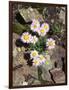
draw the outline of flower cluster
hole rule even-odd
[[[49,24],[47,23],[43,23],[40,28],[40,24],[37,20],[33,20],[32,24],[31,25],[31,29],[33,32],[37,32],[40,36],[45,36],[46,34],[49,30]]]
[[[34,50],[30,52],[32,53],[30,55],[31,59],[33,59],[33,64],[34,66],[38,66],[44,64],[46,60],[44,56],[40,54],[38,54],[38,51]]]
[[[33,21],[32,19],[31,30],[34,32],[38,32],[36,31],[40,28],[40,24],[39,21],[34,19]]]
[[[41,48],[39,49],[43,48],[44,46],[43,45],[47,46],[46,47],[46,50],[49,50],[54,48],[55,46],[55,40],[51,38],[48,38],[48,39],[45,37],[47,33],[48,31],[49,33],[50,28],[48,23],[47,22],[40,24],[41,23],[37,20],[32,20],[32,24],[30,26],[32,32],[33,30],[33,33],[37,33],[39,36],[39,38],[36,36],[36,34],[33,35],[29,33],[29,31],[23,33],[20,38],[23,43],[28,43],[28,44],[32,43],[35,49],[31,49],[31,51],[30,56],[32,60],[33,58],[33,64],[34,66],[38,66],[44,64],[46,62],[46,58],[41,54],[40,55],[38,49],[36,51],[36,48]],[[39,39],[42,38],[44,38],[45,42],[43,42],[43,39]],[[37,45],[35,44],[38,43]],[[43,50],[44,49],[42,49],[42,50]]]

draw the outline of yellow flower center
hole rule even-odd
[[[44,25],[44,28],[47,29],[49,27],[46,25]]]
[[[34,29],[37,28],[36,24],[35,26],[34,24]]]
[[[37,64],[38,62],[36,59],[34,63]]]
[[[27,40],[29,40],[29,35],[24,35],[24,39]]]
[[[35,57],[37,55],[36,52],[33,52],[32,55],[33,56]]]
[[[50,46],[54,45],[53,44],[53,42],[52,41],[47,44]]]
[[[43,29],[40,30],[42,34],[43,33],[46,31]]]
[[[43,60],[45,58],[42,56],[40,56],[40,59]]]

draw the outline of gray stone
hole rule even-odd
[[[19,10],[20,15],[23,17],[26,22],[29,22],[33,20],[34,19],[36,19],[40,21],[43,21],[43,17],[42,16],[37,10],[30,7],[27,9],[23,8]],[[31,13],[32,13],[32,14],[31,15]]]
[[[26,60],[24,59],[23,54],[25,50],[25,48],[23,47],[19,49],[18,50],[18,46],[17,48],[15,44],[16,41],[19,37],[19,35],[15,33],[13,33],[13,68],[14,68],[21,64],[24,65],[22,64],[26,64]],[[19,50],[20,50],[20,51],[19,52]]]
[[[33,80],[35,79],[32,78],[28,79],[28,85],[33,85],[31,84],[35,81]]]
[[[18,53],[17,48],[15,44],[17,38],[18,40],[19,36],[19,35],[15,33],[13,33],[13,57],[17,57],[16,56]]]
[[[23,52],[17,52],[19,53],[15,56],[17,57],[13,57],[13,68],[19,65],[19,64],[26,65],[27,64],[26,61],[23,56]]]
[[[54,79],[55,83],[59,83],[57,84],[61,83],[65,83],[65,75],[61,68],[56,68],[52,70],[50,70],[50,71],[53,76],[53,81]]]
[[[42,79],[48,81],[52,81],[51,76],[48,70],[43,70],[42,73],[43,71],[42,75]]]
[[[13,50],[13,57],[16,57],[18,53],[16,46]]]
[[[62,68],[63,66],[62,56],[64,59],[65,57],[65,49],[60,46],[57,46],[57,44],[53,50],[49,50],[48,53],[50,56],[52,62],[54,65],[56,61],[56,63],[58,68]],[[64,61],[65,63],[65,58]]]
[[[15,33],[13,33],[13,51],[16,46],[15,43],[16,41],[19,37],[19,35]]]
[[[38,71],[37,67],[31,66],[33,67],[28,68],[30,69],[30,75],[34,77],[36,79],[38,79]]]
[[[48,81],[52,81],[51,76],[49,72],[49,70],[51,70],[54,66],[50,58],[50,55],[44,55],[46,59],[45,65],[44,63],[41,67],[42,73],[41,77],[42,75],[42,79]]]
[[[25,78],[22,73],[22,68],[20,68],[14,71],[13,72],[13,86],[21,86],[22,84],[25,80]]]
[[[64,25],[65,23],[65,13],[66,12],[62,11],[66,9],[62,7],[63,10],[60,11],[59,17],[63,22]]]
[[[42,83],[38,80],[34,80],[32,84],[33,85],[40,85]]]

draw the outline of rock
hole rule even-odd
[[[43,71],[42,75],[42,79],[48,81],[52,81],[51,76],[48,70],[43,70],[42,73]]]
[[[15,43],[16,41],[19,37],[19,35],[15,33],[13,33],[13,51],[16,46]]]
[[[50,71],[53,77],[53,80],[56,81],[54,82],[58,84],[61,83],[65,83],[65,75],[61,68],[54,68],[56,69],[50,70]]]
[[[17,85],[22,85],[23,82],[22,82],[23,80],[21,80],[22,77],[24,77],[25,79],[28,82],[28,84],[32,83],[32,80],[37,80],[38,79],[38,71],[37,71],[37,67],[32,66],[30,67],[29,65],[27,65],[27,61],[24,59],[24,57],[23,57],[23,52],[20,52],[17,54],[16,58],[13,58],[13,73],[14,75],[13,74],[14,82],[12,83],[17,86]],[[32,79],[28,78],[28,76],[31,76]],[[18,76],[18,75],[20,75]],[[19,73],[19,74],[18,73]],[[21,78],[20,77],[21,77]]]
[[[33,85],[40,84],[40,81],[34,77],[30,75],[28,75],[27,79],[28,77],[27,83],[28,81],[28,85]]]
[[[13,72],[13,86],[21,86],[25,80],[25,78],[22,73],[22,68],[20,68],[14,71]]]
[[[16,44],[15,44],[17,39],[19,39],[19,35],[15,33],[13,33],[13,57],[15,58],[19,52],[23,52],[24,54],[25,48],[23,47],[17,47]]]
[[[15,44],[16,41],[19,37],[19,35],[15,33],[13,33],[13,68],[18,67],[19,67],[20,64],[26,64],[26,60],[24,59],[23,54],[25,50],[25,48],[23,47],[17,47]]]
[[[59,68],[62,68],[63,67],[63,63],[62,60],[59,60],[56,62],[57,66],[55,67]]]
[[[17,57],[16,56],[18,53],[16,46],[13,51],[13,57]]]
[[[42,83],[38,80],[34,80],[32,84],[33,85],[40,85]]]
[[[23,8],[19,10],[20,15],[22,16],[25,21],[26,22],[28,22],[26,23],[33,21],[31,20],[36,19],[41,22],[42,20],[43,22],[43,17],[42,16],[37,10],[30,7],[27,9]],[[31,15],[31,13],[32,13],[32,14]]]
[[[60,46],[58,46],[56,45],[54,49],[48,51],[48,52],[51,57],[52,59],[52,57],[56,59],[58,58],[65,57],[65,49]]]
[[[28,68],[30,69],[30,75],[34,77],[36,79],[38,79],[38,71],[37,67],[31,66],[33,67]]]
[[[15,56],[17,57],[13,57],[13,68],[21,64],[24,65],[22,64],[26,65],[27,64],[26,61],[23,56],[23,52],[17,52],[19,53]]]
[[[28,79],[28,85],[33,85],[31,84],[35,81],[33,80],[35,79],[32,78]]]
[[[37,68],[32,66],[33,67],[29,67],[28,65],[23,64],[22,71],[21,71],[23,75],[23,77],[24,75],[27,82],[29,79],[29,75],[30,77],[30,78],[37,79],[38,79],[38,73]]]
[[[53,67],[53,64],[50,58],[50,55],[44,55],[46,59],[46,60],[45,64],[44,64],[40,67],[42,71],[42,75],[41,75],[43,80],[50,81],[52,81],[51,76],[49,72],[49,69],[50,71]]]
[[[56,67],[61,68],[63,67],[63,61],[64,63],[65,62],[65,58],[64,61],[62,60],[63,57],[64,59],[66,54],[65,53],[65,49],[60,46],[57,46],[57,44],[53,50],[49,50],[48,53],[50,56],[52,62],[54,65],[56,61]]]
[[[18,40],[19,37],[20,36],[15,33],[13,33],[13,57],[17,57],[16,56],[18,53],[17,48],[15,44],[17,38]]]
[[[23,81],[23,85],[28,85],[28,82],[25,81],[24,83]]]
[[[65,12],[64,12],[65,11],[65,8],[64,7],[62,7],[63,10],[60,11],[59,18],[63,21],[63,24],[65,24]],[[63,11],[64,10],[64,11]]]
[[[48,50],[48,52],[45,56],[45,53],[44,55],[46,59],[46,63],[42,65],[42,69],[41,67],[42,71],[42,77],[43,79],[48,81],[52,81],[51,74],[48,72],[53,69],[54,71],[56,67],[57,68],[59,69],[60,67],[61,71],[63,67],[63,64],[64,60],[63,62],[62,57],[65,57],[65,49],[59,46],[55,46],[55,48],[51,50]],[[56,65],[55,66],[55,64],[56,64]],[[64,71],[62,71],[62,72],[63,72]]]

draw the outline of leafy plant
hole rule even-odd
[[[61,28],[60,24],[56,22],[57,23],[54,23],[53,27],[52,25],[52,30],[54,34],[61,33]]]
[[[35,43],[37,44],[30,44],[29,48],[31,49],[29,50],[36,50],[40,53],[41,53],[45,50],[46,46],[46,37],[41,37],[43,38],[40,37],[38,42]]]

